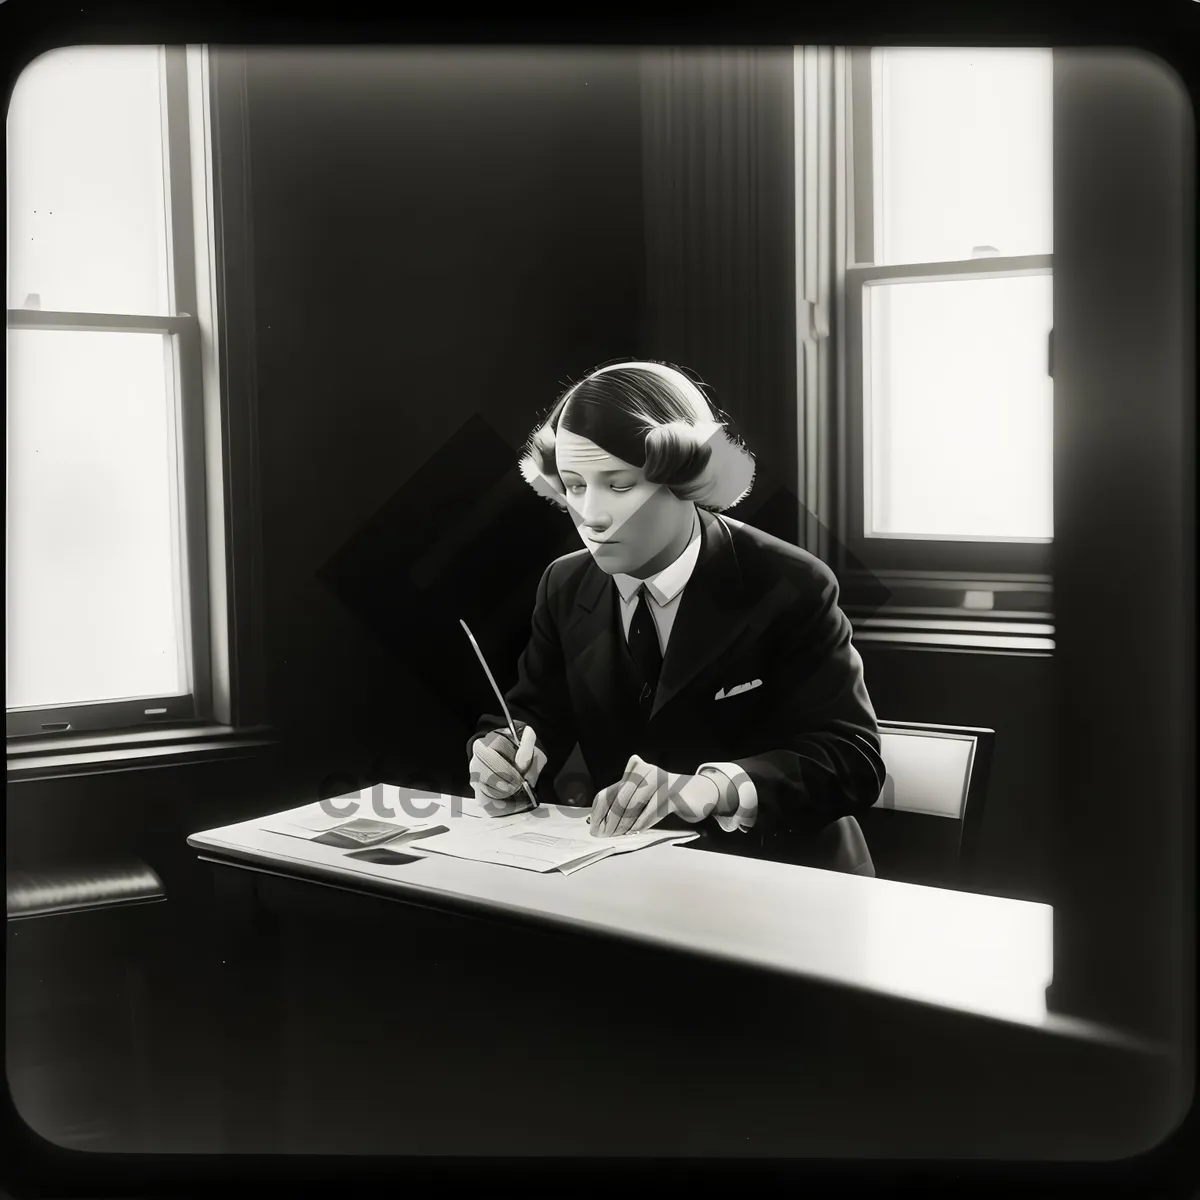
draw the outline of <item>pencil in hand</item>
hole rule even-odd
[[[513,742],[517,749],[514,765],[521,776],[522,787],[535,809],[540,807],[537,797],[525,774],[532,763],[536,746],[536,735],[531,725],[526,727],[523,736],[518,737],[515,728],[510,725],[510,730]]]

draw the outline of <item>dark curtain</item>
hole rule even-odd
[[[729,514],[797,544],[800,535],[797,454],[793,49],[658,49],[643,51],[641,67],[646,248],[645,355],[684,366],[699,376],[758,459],[753,493]]]

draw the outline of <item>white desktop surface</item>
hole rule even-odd
[[[251,820],[194,834],[187,841],[194,849],[285,873],[296,869],[334,884],[383,886],[398,898],[429,903],[441,898],[499,914],[532,916],[563,926],[585,929],[1025,1025],[1056,1027],[1061,1020],[1047,1015],[1045,993],[1053,971],[1053,912],[1048,905],[894,882],[667,845],[612,857],[572,874],[539,874],[515,868],[421,853],[419,841],[396,848],[421,860],[401,865],[373,864],[346,858],[347,851],[257,828],[269,813]]]

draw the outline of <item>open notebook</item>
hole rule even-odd
[[[544,804],[536,809],[523,797],[501,806],[463,797],[421,795],[419,800],[404,802],[407,794],[388,784],[336,799],[329,806],[349,810],[334,816],[318,802],[261,819],[258,826],[264,830],[348,850],[403,845],[405,853],[438,854],[530,870],[568,874],[611,856],[660,844],[686,842],[699,836],[692,832],[654,830],[608,838],[591,836],[587,809]],[[350,802],[358,800],[357,808],[350,810]]]

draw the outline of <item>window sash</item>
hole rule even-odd
[[[842,541],[847,551],[868,567],[892,570],[915,569],[977,573],[1000,579],[1015,575],[1045,578],[1050,574],[1052,543],[1039,541],[967,540],[943,537],[907,538],[896,536],[866,537],[865,530],[868,478],[866,431],[866,377],[870,360],[865,342],[866,287],[873,281],[946,281],[987,278],[999,279],[1052,273],[1052,255],[1033,255],[1008,258],[987,258],[951,262],[846,268],[845,275],[845,320],[843,341],[846,369],[843,458],[846,484],[844,493]]]
[[[875,184],[880,165],[875,125],[876,106],[874,101],[882,71],[882,60],[875,47],[860,47],[845,50],[844,80],[841,84],[844,96],[837,112],[838,128],[835,135],[845,159],[845,176],[851,207],[848,236],[845,243],[844,266],[874,265],[876,254],[876,238],[882,214],[882,198]]]
[[[846,62],[845,98],[841,112],[844,122],[839,140],[844,148],[848,173],[847,188],[852,208],[845,258],[845,266],[873,263],[875,252],[875,157],[874,150],[873,55],[870,49],[855,49],[848,52]]]
[[[90,313],[8,309],[8,328],[100,332],[138,332],[171,336],[174,342],[173,423],[175,436],[174,497],[177,552],[182,556],[175,564],[182,592],[176,618],[189,686],[184,694],[166,697],[151,696],[9,709],[6,713],[7,737],[44,736],[53,732],[94,731],[209,719],[212,706],[212,680],[206,498],[205,491],[204,402],[200,328],[197,318],[196,250],[192,185],[192,139],[187,52],[181,45],[164,48],[160,78],[163,100],[171,312],[170,316],[115,313]]]

